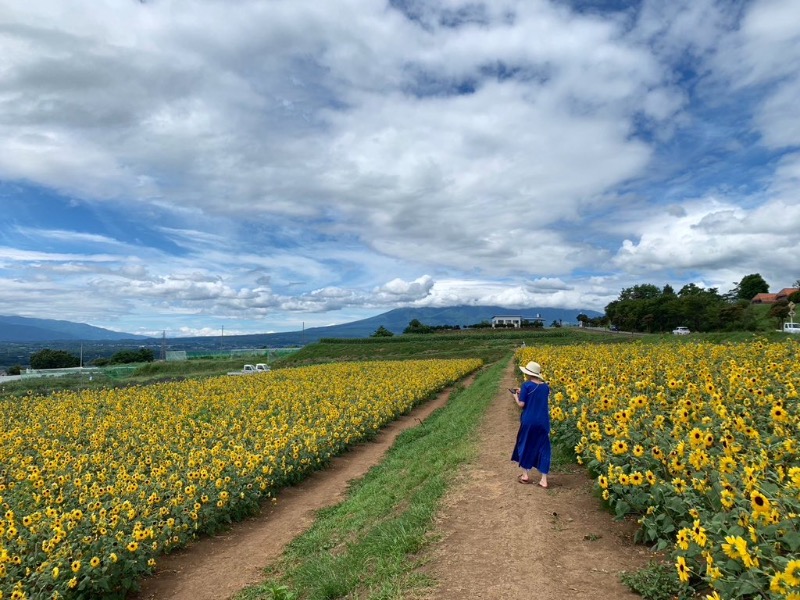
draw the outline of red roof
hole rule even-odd
[[[751,303],[775,303],[776,301],[777,294],[765,293],[760,293],[752,298]]]

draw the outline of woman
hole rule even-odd
[[[549,399],[550,388],[544,381],[541,374],[541,366],[537,363],[532,361],[520,369],[526,377],[521,389],[512,391],[515,400],[521,409],[520,425],[511,459],[518,463],[523,472],[518,478],[519,482],[525,484],[533,483],[529,473],[533,467],[542,475],[538,485],[544,488],[548,487],[547,476],[549,472],[551,459]]]

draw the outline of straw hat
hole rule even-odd
[[[541,369],[540,364],[532,361],[523,366],[519,367],[522,372],[528,375],[536,377],[542,379]]]

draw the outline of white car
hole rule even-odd
[[[680,326],[675,328],[672,332],[673,335],[683,335],[690,334],[690,330],[686,327]]]
[[[800,323],[784,323],[783,328],[783,332],[793,334],[800,334]]]

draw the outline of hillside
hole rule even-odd
[[[0,342],[31,342],[69,340],[87,340],[94,341],[99,340],[148,339],[144,337],[122,332],[118,332],[85,324],[61,320],[43,319],[0,315]]]

